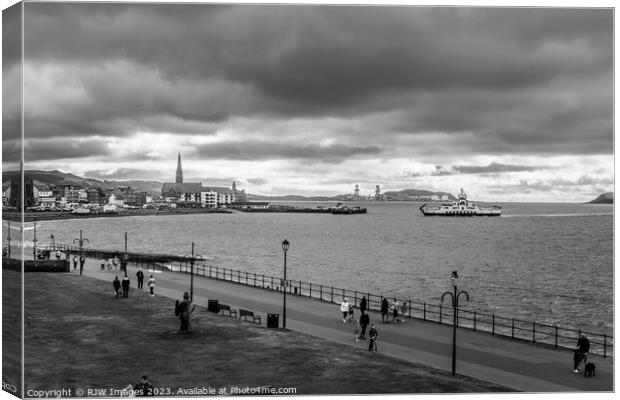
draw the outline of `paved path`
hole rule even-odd
[[[521,391],[532,392],[565,392],[586,391],[613,392],[613,358],[590,355],[589,359],[596,364],[596,378],[587,378],[572,372],[572,351],[555,349],[463,329],[457,329],[457,373],[492,382]],[[379,351],[394,357],[444,370],[451,371],[452,326],[412,319],[403,324],[382,324],[380,314],[376,312],[370,312],[370,321],[376,324],[379,335]],[[313,299],[287,294],[287,328],[354,347],[367,347],[367,341],[354,342],[353,323],[343,323],[338,305]],[[282,293],[233,283],[194,276],[194,303],[206,307],[209,299],[215,299],[234,308],[245,308],[261,315],[264,327],[268,313],[280,314],[280,325],[282,317]],[[153,274],[156,280],[155,295],[179,299],[184,291],[189,291],[190,276],[182,273],[157,271]],[[84,275],[103,280],[110,286],[115,274],[122,278],[122,271],[101,272],[98,260],[87,259]],[[136,268],[130,266],[128,270],[132,290],[137,290]],[[148,278],[152,272],[145,270],[145,291]]]

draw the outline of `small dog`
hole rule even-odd
[[[588,362],[585,364],[584,375],[582,376],[587,377],[591,377],[595,376],[595,371],[596,367],[594,363],[590,362]]]

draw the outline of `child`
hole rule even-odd
[[[154,294],[155,280],[153,276],[154,275],[151,275],[148,282],[148,286],[150,290],[150,297],[154,297]]]
[[[349,306],[348,312],[349,320],[353,321],[354,319],[354,308],[352,304]]]
[[[355,332],[354,330],[355,337],[355,341],[359,343],[360,333],[361,328],[360,327],[360,323],[359,319],[357,319],[355,325]]]

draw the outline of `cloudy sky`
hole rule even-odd
[[[164,4],[91,4],[25,3],[24,63],[3,44],[3,170],[16,168],[19,159],[18,98],[6,94],[19,89],[20,68],[24,72],[25,168],[56,170],[99,179],[138,179],[173,181],[178,153],[182,156],[185,180],[228,186],[234,180],[249,193],[321,195],[352,193],[356,183],[364,195],[379,185],[383,191],[411,188],[456,192],[463,186],[473,199],[493,201],[585,201],[613,189],[613,11],[608,9],[524,8],[469,8],[459,7]],[[4,33],[13,26],[4,13]]]

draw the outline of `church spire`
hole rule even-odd
[[[180,153],[178,155],[178,160],[176,174],[175,183],[183,183],[183,176],[181,164],[181,160]]]

